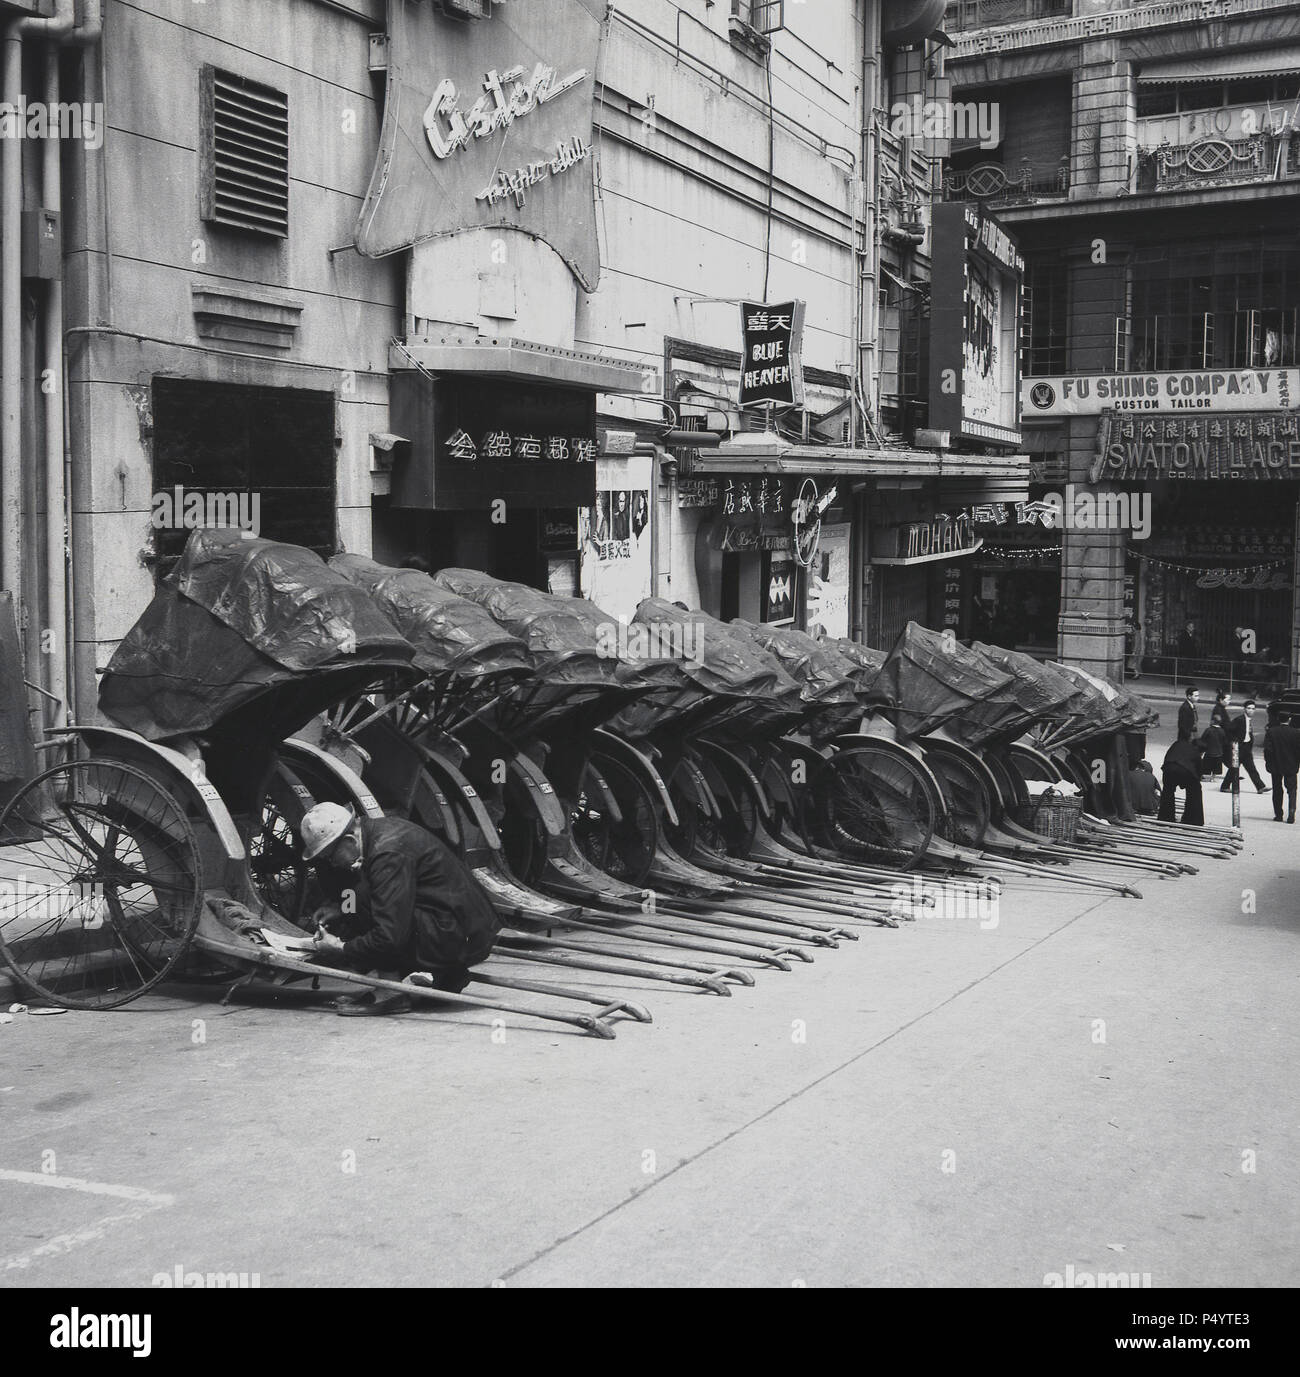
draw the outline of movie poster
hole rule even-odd
[[[651,594],[652,586],[653,457],[636,455],[598,460],[596,505],[580,512],[581,583],[585,596],[616,618],[630,620],[640,602]]]

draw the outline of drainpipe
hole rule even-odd
[[[0,212],[4,245],[0,251],[0,587],[12,591],[21,607],[23,602],[21,543],[22,537],[22,412],[23,408],[21,215],[23,210],[22,139],[0,139]],[[28,36],[59,39],[75,27],[75,0],[57,0],[55,15],[50,19],[26,18],[13,21],[5,30],[2,70],[2,99],[10,110],[17,111],[22,96],[24,39]]]

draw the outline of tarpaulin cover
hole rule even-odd
[[[888,705],[884,711],[902,739],[910,739],[948,724],[961,715],[964,729],[987,733],[1019,710],[1011,689],[1012,677],[986,658],[964,648],[952,638],[909,622],[887,657],[874,687]]]
[[[1068,717],[1082,700],[1082,694],[1073,682],[1051,667],[1022,652],[976,641],[971,648],[989,658],[1000,668],[1013,675],[1017,697],[1023,707],[1041,719],[1055,719]]]
[[[687,672],[697,684],[707,692],[750,701],[786,710],[800,708],[800,688],[773,655],[726,624],[701,612],[685,610],[664,599],[648,598],[639,604],[633,621],[651,626],[682,628],[683,642],[691,647],[692,655],[684,663]]]
[[[587,624],[564,605],[564,601],[523,584],[499,580],[479,571],[448,567],[433,577],[437,585],[482,607],[498,624],[527,644],[540,680],[550,685],[613,686],[617,681],[617,665],[613,659],[601,657]]]
[[[827,707],[843,706],[859,708],[853,680],[854,667],[842,656],[832,643],[820,642],[811,636],[794,628],[778,627],[735,619],[730,625],[741,630],[758,644],[773,654],[800,686],[802,699],[806,704]]]
[[[1093,690],[1090,708],[1095,705],[1095,724],[1104,731],[1149,725],[1158,720],[1158,714],[1142,699],[1108,678],[1095,675],[1077,666],[1069,666],[1053,662],[1053,668],[1066,673],[1073,681]]]
[[[363,590],[342,577],[310,550],[247,537],[232,530],[195,531],[175,569],[116,650],[100,686],[99,707],[113,721],[153,740],[223,728],[261,740],[290,733],[340,697],[376,680],[384,669],[408,669],[414,651]]]
[[[451,674],[469,679],[498,674],[532,674],[533,660],[526,643],[503,628],[484,608],[438,585],[429,575],[419,570],[390,568],[360,555],[342,554],[329,561],[331,567],[365,590],[415,649],[415,665],[427,676]]]
[[[855,689],[861,702],[868,705],[884,701],[876,692],[875,685],[887,657],[887,653],[846,638],[835,638],[830,642],[854,668],[853,678]]]

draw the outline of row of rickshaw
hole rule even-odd
[[[178,564],[116,650],[99,686],[100,723],[66,729],[43,744],[57,759],[21,789],[0,814],[0,957],[32,998],[76,1009],[117,1008],[164,980],[317,993],[338,983],[399,990],[448,1008],[501,1010],[609,1037],[618,1018],[650,1019],[635,993],[662,986],[726,996],[764,969],[786,970],[871,929],[923,916],[949,884],[1072,886],[1140,898],[1139,882],[1174,878],[1241,848],[1240,832],[1136,819],[1127,797],[1128,760],[1156,715],[1127,689],[1078,669],[909,624],[888,652],[775,626],[723,621],[653,597],[624,625],[593,604],[458,568],[430,574],[343,553],[326,562],[311,551],[227,530],[192,535]],[[319,802],[341,803],[360,816],[400,815],[434,834],[474,873],[504,924],[494,950],[459,995],[320,964],[300,941],[322,896],[298,838],[303,815]],[[1042,826],[1069,799],[1071,827]]]

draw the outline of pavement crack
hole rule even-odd
[[[680,1172],[725,1146],[902,1035],[969,993],[1114,899],[1115,895],[1107,895],[955,991],[859,1051],[788,1094],[748,1120],[681,1160],[643,1187],[635,1190],[570,1231],[557,1237],[525,1259],[500,1273],[496,1281],[506,1282],[658,1188]]]

